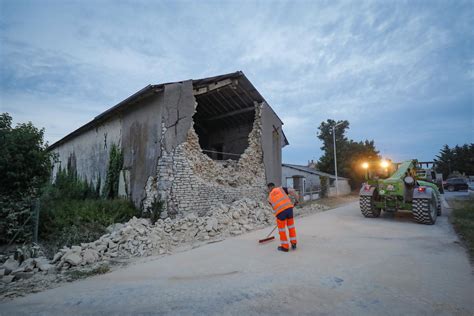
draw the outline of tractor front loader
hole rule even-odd
[[[363,184],[359,195],[360,207],[362,214],[366,217],[376,217],[380,216],[382,210],[385,212],[396,212],[399,210],[411,210],[414,220],[419,223],[432,225],[436,222],[437,216],[441,216],[441,196],[437,186],[433,183],[417,179],[417,160],[411,160],[398,164],[396,169],[389,177],[387,174],[390,166],[388,162],[384,161],[381,162],[385,175],[381,175],[374,170],[378,170],[374,164],[363,163],[366,170],[366,176],[367,182]]]

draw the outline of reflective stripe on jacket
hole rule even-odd
[[[290,199],[283,189],[282,187],[277,187],[272,190],[269,194],[268,200],[272,206],[275,217],[276,216],[283,211],[289,208],[293,208],[294,207]]]

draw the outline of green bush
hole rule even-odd
[[[99,199],[87,199],[85,200],[62,200],[50,201],[42,205],[40,215],[40,238],[52,247],[56,249],[65,246],[77,245],[84,242],[90,242],[95,240],[105,233],[108,226],[114,223],[126,221],[139,214],[132,202],[122,199],[107,200]]]
[[[327,176],[321,176],[320,179],[320,197],[323,198],[327,197],[329,189],[329,180]]]
[[[123,164],[123,154],[121,150],[117,145],[113,144],[110,151],[109,158],[108,168],[104,188],[103,196],[106,198],[115,198],[118,196],[118,192],[120,172],[122,168]]]
[[[42,202],[61,200],[69,200],[73,199],[78,200],[91,199],[95,199],[99,198],[99,194],[93,184],[79,178],[74,170],[66,170],[60,169],[56,175],[54,183],[49,183],[42,188]]]
[[[15,242],[25,242],[30,241],[33,233],[32,224],[33,222],[29,215],[32,215],[31,208],[31,200],[27,195],[23,198],[16,197],[15,199],[5,195],[0,195],[0,244],[8,244],[15,236]]]
[[[147,211],[142,212],[142,217],[146,218],[150,218],[151,223],[155,225],[156,222],[160,217],[164,209],[164,201],[160,200],[159,199],[155,197],[152,202],[150,206],[145,210]]]
[[[94,241],[106,232],[107,226],[119,222],[125,222],[134,216],[138,216],[140,214],[131,201],[124,199],[104,199],[99,197],[100,187],[100,181],[95,186],[86,180],[82,180],[72,168],[68,166],[68,170],[59,170],[53,183],[47,185],[43,188],[40,203],[41,207],[39,233],[40,240],[49,248],[49,252],[53,253],[63,246],[77,245],[81,243]]]

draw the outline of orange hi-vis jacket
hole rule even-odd
[[[275,217],[276,216],[283,211],[289,208],[293,208],[294,207],[291,201],[291,200],[285,192],[282,187],[277,187],[272,190],[269,194],[268,200],[272,206],[274,213]]]

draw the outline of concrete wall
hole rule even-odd
[[[90,181],[92,180],[95,186],[100,176],[102,188],[105,182],[109,153],[113,143],[121,147],[122,133],[122,116],[117,116],[83,133],[60,145],[52,151],[58,155],[58,162],[54,164],[53,175],[54,178],[59,168],[65,169],[71,156],[75,160],[75,167],[79,176]]]
[[[160,154],[161,119],[163,104],[163,94],[147,98],[133,105],[126,111],[117,115],[111,119],[98,125],[92,129],[85,132],[58,146],[54,151],[59,156],[59,163],[56,163],[53,172],[54,177],[60,166],[66,168],[69,157],[75,157],[77,174],[81,177],[96,184],[100,176],[102,191],[106,178],[109,156],[112,144],[116,144],[123,150],[124,158],[124,169],[129,170],[130,182],[127,190],[134,203],[139,206],[144,196],[144,187],[149,176],[154,175],[156,171],[157,158]]]
[[[148,178],[156,173],[156,168],[158,157],[160,156],[161,126],[164,104],[164,93],[160,93],[135,104],[127,112],[123,114],[122,125],[122,146],[124,157],[124,161],[123,170],[129,170],[130,179],[129,194],[135,204],[139,205],[145,197],[144,190]]]
[[[344,179],[338,179],[338,190],[339,195],[347,195],[351,193],[351,189],[348,180]],[[328,192],[328,196],[334,196],[336,195],[335,180],[334,183],[332,186],[331,185]]]
[[[263,103],[261,116],[262,122],[262,138],[263,160],[265,168],[266,182],[274,182],[277,186],[281,185],[282,145],[283,138],[282,127],[282,123],[270,107],[265,103]]]

